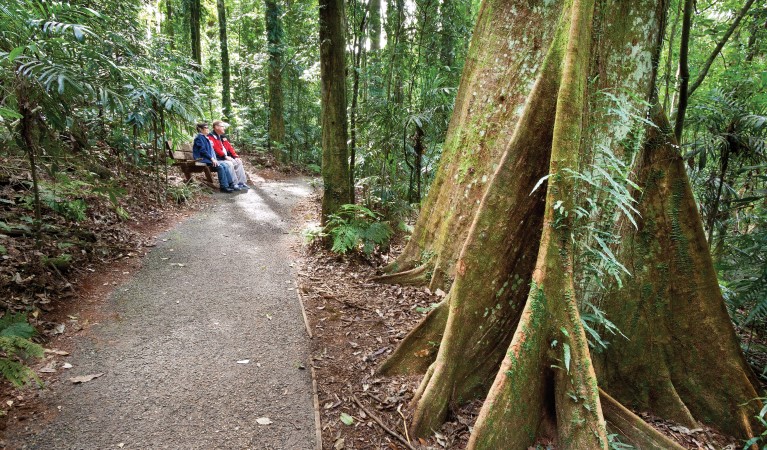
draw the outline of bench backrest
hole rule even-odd
[[[173,145],[171,141],[166,141],[166,148],[170,157],[175,160],[178,161],[193,160],[192,143],[182,143],[179,150],[173,150]]]

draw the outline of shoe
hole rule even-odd
[[[234,191],[240,191],[241,189],[236,185],[231,185],[230,184],[229,189],[232,189]]]
[[[234,192],[234,190],[230,188],[223,188],[223,187],[219,190],[223,193],[229,193]]]
[[[240,188],[245,190],[249,190],[250,188],[249,186],[243,183],[239,185]]]

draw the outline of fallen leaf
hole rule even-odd
[[[259,425],[268,425],[273,423],[272,420],[267,417],[259,417],[261,418],[257,418],[256,421]]]
[[[65,362],[62,366],[63,369],[69,369],[73,367],[73,365],[67,362]]]
[[[65,330],[65,325],[63,324],[58,324],[54,329],[54,334],[63,334]]]
[[[46,367],[40,369],[39,372],[42,373],[56,373],[56,369],[55,368],[50,366],[46,366]]]
[[[250,360],[248,359],[242,359],[244,360],[239,360],[238,359],[237,364],[249,364],[250,362]]]
[[[74,384],[76,384],[88,382],[96,378],[100,377],[104,375],[104,373],[96,373],[98,374],[93,374],[74,377],[68,380]]]
[[[341,421],[346,425],[352,425],[354,421],[354,418],[348,414],[346,413],[341,413],[340,418]]]
[[[345,442],[344,438],[339,438],[341,439],[336,440],[334,444],[334,449],[337,450],[341,450],[345,448]]]

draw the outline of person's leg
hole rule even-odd
[[[229,176],[229,173],[224,166],[220,165],[216,167],[211,166],[211,170],[216,171],[218,178],[221,191],[222,190],[230,190],[229,185],[231,184],[231,180]]]
[[[247,186],[247,176],[244,169],[244,166],[241,159],[235,159],[234,161],[235,175],[236,183],[243,187]]]
[[[219,164],[223,166],[227,172],[230,181],[229,188],[237,189],[237,181],[232,161],[227,160],[223,161],[219,161]]]

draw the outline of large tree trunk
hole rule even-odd
[[[650,129],[646,145],[638,158],[637,183],[644,187],[638,207],[637,228],[626,227],[620,258],[632,273],[623,289],[609,293],[600,305],[627,338],[616,337],[606,351],[598,359],[600,385],[618,400],[633,408],[648,411],[694,428],[699,420],[734,436],[744,437],[752,435],[751,419],[759,412],[758,384],[744,358],[724,304],[700,217],[676,142],[665,114],[658,110],[652,119],[659,127]]]
[[[387,281],[417,284],[431,284],[432,288],[449,286],[455,274],[455,263],[481,199],[504,151],[510,144],[522,110],[526,102],[529,86],[535,81],[553,34],[550,27],[521,27],[517,29],[504,28],[507,16],[495,12],[511,10],[513,5],[496,5],[494,0],[481,8],[464,67],[438,170],[422,208],[413,234],[404,251],[386,270],[392,274],[382,278]],[[547,8],[533,15],[536,21],[549,22],[557,15],[556,9]],[[538,169],[532,166],[534,182],[545,174],[545,163]],[[509,48],[509,41],[515,42],[513,52]],[[542,155],[543,160],[547,161],[549,155]]]
[[[345,69],[344,2],[340,0],[320,0],[319,11],[321,78],[322,162],[322,171],[324,190],[322,205],[322,222],[324,226],[328,215],[335,213],[341,205],[352,202],[348,162]]]
[[[639,448],[674,448],[646,424],[604,393],[601,397],[578,310],[582,287],[575,284],[574,228],[589,226],[593,217],[575,219],[582,188],[572,175],[593,169],[578,165],[592,160],[597,148],[610,148],[612,153],[630,158],[637,124],[611,112],[616,105],[604,105],[603,92],[614,96],[618,108],[634,108],[642,121],[649,101],[654,100],[655,73],[667,6],[663,0],[597,4],[596,11],[591,0],[574,0],[557,9],[533,2],[525,7],[500,0],[486,0],[482,5],[463,76],[439,172],[399,269],[416,268],[394,278],[424,279],[456,276],[446,299],[411,332],[379,370],[387,374],[426,373],[413,401],[412,433],[423,436],[440,427],[450,406],[488,395],[473,430],[469,448],[527,448],[539,436],[553,432],[560,448],[607,448],[605,418]],[[730,402],[721,388],[713,398],[701,399],[705,404],[727,406]],[[689,314],[679,326],[687,332],[704,318]],[[733,331],[726,315],[713,318],[716,329]],[[436,252],[431,265],[422,265],[426,250]],[[541,184],[548,168],[549,174],[545,203]],[[733,378],[739,393],[747,377]],[[643,359],[642,349],[635,349],[634,358]],[[699,216],[684,219],[700,225]],[[699,349],[698,358],[713,358]],[[604,212],[609,223],[613,212]],[[739,357],[736,350],[726,359]],[[432,342],[441,342],[435,352]],[[602,400],[608,405],[602,415]]]
[[[283,110],[282,69],[282,46],[283,30],[281,20],[281,9],[275,0],[266,0],[266,25],[269,55],[269,145],[273,152],[277,152],[280,161],[286,161],[285,153],[281,147],[285,140],[285,130]]]
[[[230,70],[226,23],[226,13],[224,0],[217,0],[217,5],[219,24],[219,29],[221,57],[222,91],[222,104],[224,119],[229,122],[232,117],[232,108],[230,82]]]

